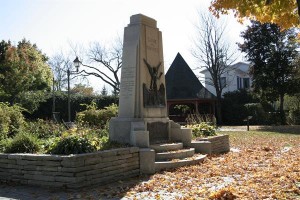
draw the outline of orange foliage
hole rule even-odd
[[[228,14],[229,11],[233,11],[235,18],[236,16],[241,23],[244,18],[252,19],[257,20],[263,23],[269,22],[277,24],[284,29],[287,29],[293,27],[299,27],[299,20],[298,9],[296,0],[268,0],[270,1],[262,0],[213,0],[211,3],[210,10],[217,18],[221,14]]]

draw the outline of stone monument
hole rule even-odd
[[[169,120],[167,113],[166,101],[165,80],[163,57],[162,34],[157,27],[157,21],[141,14],[130,16],[130,24],[124,29],[123,52],[119,105],[119,112],[118,117],[111,119],[109,128],[110,140],[125,143],[129,143],[135,146],[144,147],[149,147],[150,143],[156,143],[168,141],[172,139],[180,137],[180,126]],[[175,132],[175,137],[172,137],[171,131]]]

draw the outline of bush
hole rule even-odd
[[[203,122],[199,124],[189,125],[186,127],[192,128],[192,133],[194,138],[201,137],[215,136],[216,135],[216,131],[214,127],[215,126],[212,126],[206,123]]]
[[[89,96],[77,94],[73,94],[70,96],[71,114],[71,119],[75,119],[77,113],[82,111],[86,109],[84,105],[89,104],[93,101],[94,101],[99,109],[102,109],[112,104],[113,103],[118,103],[118,97],[113,96],[109,96],[93,95]],[[47,95],[48,98],[43,102],[40,103],[38,109],[31,113],[24,113],[26,118],[29,119],[52,119],[52,112],[53,100],[51,96],[52,95]],[[63,92],[56,92],[55,97],[55,111],[60,113],[60,118],[65,120],[63,121],[67,121],[68,118],[67,113],[68,113],[67,108],[67,103],[68,99],[67,97],[67,93]]]
[[[11,116],[7,115],[7,111],[5,110],[0,106],[0,140],[2,140],[6,138],[7,138],[8,132],[9,134],[9,129],[11,121],[10,122],[10,117]]]
[[[92,144],[87,138],[74,135],[73,135],[63,138],[55,144],[54,145],[54,146],[50,151],[51,154],[59,154],[63,155],[74,154],[88,153],[96,151],[96,147],[92,145]]]
[[[90,126],[95,127],[104,128],[107,123],[111,118],[116,116],[118,111],[118,108],[116,104],[113,104],[103,109],[97,109],[97,106],[95,102],[92,102],[92,104],[86,106],[87,109],[84,111],[77,113],[76,118],[76,122],[83,126]]]
[[[12,139],[13,138],[8,138],[0,140],[0,153],[6,152],[5,151],[6,149],[9,144],[11,143]]]
[[[25,122],[24,118],[22,114],[23,109],[17,105],[11,106],[10,106],[6,103],[0,102],[0,139],[4,139],[8,137],[9,136],[13,136],[22,131],[22,130],[24,126]]]
[[[30,134],[23,133],[19,133],[12,139],[10,143],[8,143],[5,149],[5,152],[8,153],[35,153],[40,150],[39,146],[39,142],[38,139]]]
[[[57,124],[52,121],[47,121],[40,119],[39,119],[36,121],[27,122],[25,127],[26,131],[36,136],[41,139],[42,138],[44,139],[52,137],[60,136],[62,132],[63,132],[67,129],[61,124]]]
[[[46,91],[39,90],[35,91],[25,91],[21,93],[17,96],[17,102],[30,113],[32,113],[37,110],[39,109],[40,104],[47,101],[47,99],[51,99],[52,95],[49,91]]]
[[[253,116],[253,117],[250,121],[251,124],[258,124],[256,125],[264,124],[268,124],[270,119],[269,120],[268,113],[265,112],[263,107],[261,103],[247,103],[249,104],[245,104],[245,106],[247,110],[247,115],[249,116]]]
[[[205,123],[211,125],[215,127],[216,125],[216,119],[214,115],[210,114],[189,114],[186,119],[187,124],[189,125]]]
[[[100,149],[98,150],[107,150],[115,148],[121,148],[128,147],[131,145],[127,144],[122,144],[115,141],[110,141],[108,137],[103,137],[102,139],[101,137]]]
[[[259,98],[250,92],[245,90],[240,90],[232,92],[228,92],[224,94],[224,98],[222,102],[222,115],[223,123],[227,125],[245,125],[245,119],[249,116],[254,116],[250,121],[251,125],[252,124],[260,125],[273,123],[269,121],[273,118],[269,118],[268,112],[274,112],[274,110],[270,104],[266,100]]]
[[[300,110],[291,110],[290,112],[289,110],[288,119],[288,123],[294,125],[300,125]]]

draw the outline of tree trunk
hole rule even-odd
[[[284,110],[283,106],[284,102],[284,94],[281,94],[280,97],[280,113],[281,125],[286,125],[286,119]]]
[[[16,95],[12,95],[9,100],[10,107],[11,105],[12,107],[15,103],[16,99]]]
[[[216,111],[216,115],[217,123],[218,125],[222,125],[222,121],[221,106],[222,108],[221,104],[222,96],[221,97],[221,92],[216,92],[217,94],[217,100]]]

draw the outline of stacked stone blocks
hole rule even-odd
[[[129,147],[131,148],[126,148],[103,151],[94,153],[63,156],[56,155],[26,154],[0,154],[0,180],[18,182],[23,184],[34,185],[49,187],[78,188],[98,184],[104,184],[110,182],[121,180],[139,175],[140,173],[139,152],[139,148],[135,147]]]
[[[211,153],[214,154],[225,153],[230,151],[229,136],[230,135],[218,135],[220,136],[215,136],[211,137],[198,139],[198,141],[201,141],[205,143],[211,143]]]

